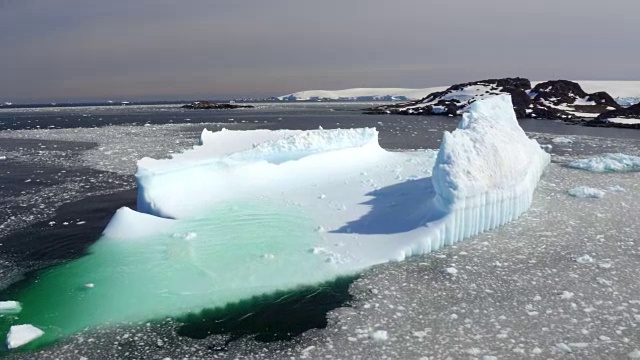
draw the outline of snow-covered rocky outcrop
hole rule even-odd
[[[12,321],[48,329],[39,341],[45,343],[100,324],[146,321],[184,316],[261,295],[332,280],[341,275],[356,273],[373,265],[434,251],[514,220],[529,208],[537,184],[551,157],[519,127],[509,96],[501,95],[472,103],[456,131],[446,133],[439,151],[388,152],[379,146],[376,129],[297,130],[203,131],[201,145],[167,160],[142,159],[138,165],[138,210],[118,209],[105,231],[86,256],[42,271],[33,282],[10,294],[24,309]]]
[[[614,126],[619,127],[640,128],[640,103],[627,107],[605,112],[601,114],[594,120],[588,123],[588,125],[595,126]]]
[[[505,78],[503,79],[491,79],[454,85],[443,91],[433,92],[421,100],[399,104],[386,105],[367,110],[368,113],[381,114],[424,115],[449,115],[454,116],[465,112],[472,103],[501,94],[509,94],[512,98],[514,110],[518,118],[536,118],[569,120],[584,118],[594,118],[604,111],[619,109],[621,107],[607,92],[586,93],[578,83],[565,80],[556,80],[537,83],[533,88],[529,80],[522,78]]]

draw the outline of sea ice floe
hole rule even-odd
[[[599,189],[589,187],[585,186],[579,186],[568,191],[568,194],[574,197],[585,198],[602,198],[605,194],[605,192]]]
[[[32,325],[28,324],[18,325],[11,326],[8,333],[6,343],[8,349],[14,349],[22,346],[28,343],[41,337],[44,333],[43,331],[36,327]]]
[[[623,172],[640,171],[640,157],[618,153],[606,153],[594,157],[572,161],[566,166],[572,168],[597,172]]]
[[[0,314],[5,313],[19,313],[22,309],[21,305],[19,302],[15,301],[0,301]]]

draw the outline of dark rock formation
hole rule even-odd
[[[255,108],[251,105],[243,105],[227,103],[215,103],[208,101],[197,101],[192,103],[181,106],[181,108],[190,109],[227,109],[250,108]]]
[[[505,78],[503,79],[491,79],[454,85],[445,90],[432,93],[421,100],[366,109],[366,113],[373,114],[432,115],[458,115],[464,112],[471,103],[494,95],[505,94],[511,95],[515,113],[518,118],[531,118],[573,120],[584,118],[593,118],[604,111],[617,109],[621,108],[610,95],[604,92],[589,94],[584,91],[578,83],[565,80],[557,80],[544,82],[537,85],[532,89],[530,81],[523,78]]]
[[[640,103],[624,108],[621,107],[615,110],[607,111],[602,113],[595,119],[584,124],[587,126],[602,127],[612,127],[631,128],[640,129],[640,121],[637,123],[626,123],[613,120],[614,119],[622,120],[627,119],[640,120]]]

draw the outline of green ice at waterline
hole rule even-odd
[[[92,246],[86,256],[39,272],[27,283],[17,285],[3,295],[22,303],[22,312],[14,316],[0,318],[1,329],[5,335],[12,324],[31,324],[45,331],[45,335],[24,348],[33,348],[99,325],[138,322],[182,316],[218,307],[254,296],[324,281],[334,277],[330,264],[308,251],[320,239],[311,222],[294,209],[253,203],[223,206],[195,219],[177,221],[170,231],[137,239],[115,239],[103,237]]]

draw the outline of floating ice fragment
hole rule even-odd
[[[0,314],[5,313],[18,313],[22,310],[21,305],[19,302],[15,301],[0,301]]]
[[[8,349],[14,349],[24,345],[44,335],[43,331],[34,326],[29,324],[23,325],[17,325],[11,326],[7,336],[6,344]]]
[[[596,261],[594,259],[589,256],[589,255],[586,254],[576,259],[577,262],[581,264],[592,264]]]
[[[540,145],[540,147],[548,153],[551,153],[553,146],[548,144],[544,144],[546,145]]]
[[[568,194],[575,197],[584,198],[602,198],[605,194],[605,192],[599,189],[583,186],[579,186],[568,191]]]
[[[608,188],[609,191],[618,192],[624,192],[627,190],[618,185],[616,185]]]
[[[640,359],[640,349],[635,349],[635,350],[631,352],[627,355],[629,359]]]
[[[443,273],[451,275],[455,275],[459,272],[458,271],[456,268],[452,267],[449,267],[444,269],[443,268]]]
[[[584,159],[574,161],[568,164],[568,167],[596,172],[623,172],[640,171],[640,157],[628,155],[620,153],[606,153],[595,157]]]
[[[84,285],[86,288],[94,288],[95,286],[96,285],[92,283],[88,283]]]
[[[375,341],[384,341],[388,340],[388,335],[387,331],[381,330],[377,330],[370,335],[371,339]]]
[[[560,298],[564,300],[566,300],[571,299],[574,295],[574,293],[568,291],[564,291],[560,294]]]
[[[559,144],[568,144],[573,143],[573,140],[569,138],[565,137],[557,137],[550,140],[554,143]]]
[[[572,353],[572,349],[567,345],[564,343],[558,343],[554,346],[560,350],[566,353]]]

